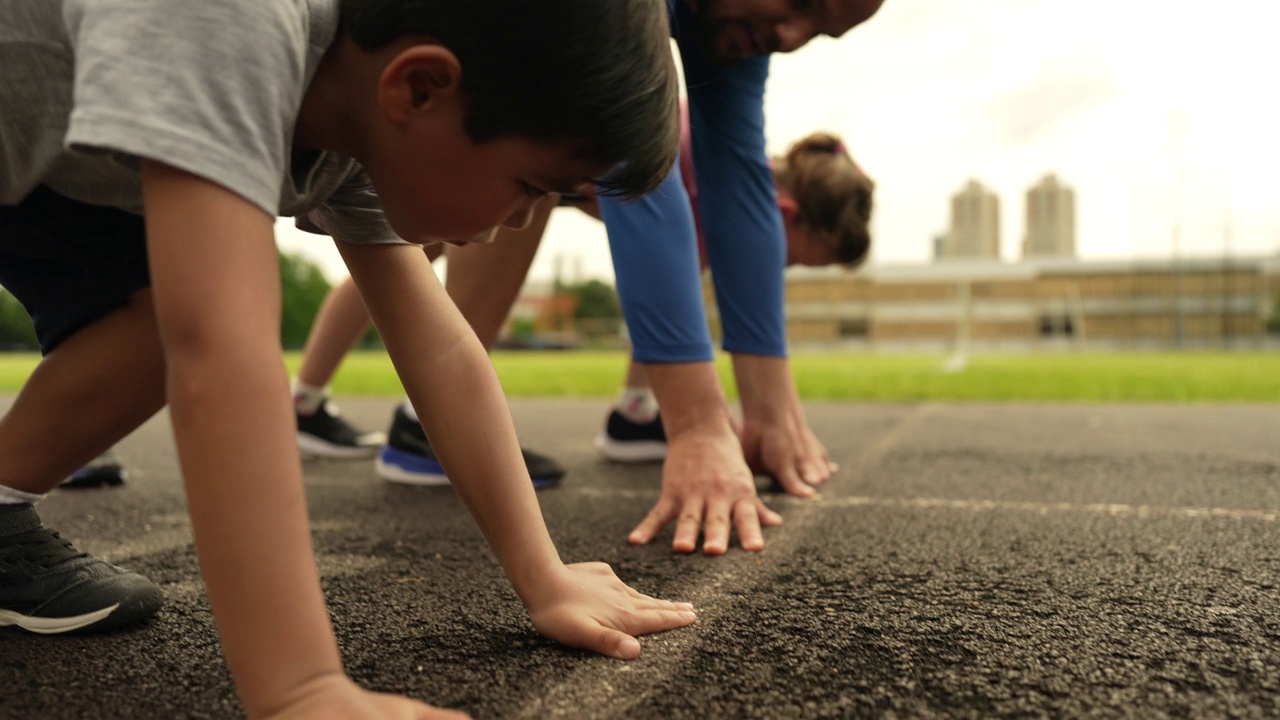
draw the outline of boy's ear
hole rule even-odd
[[[777,198],[779,209],[785,223],[790,223],[794,221],[799,213],[799,209],[798,204],[794,198],[787,193],[779,191]]]
[[[391,121],[397,123],[407,122],[411,116],[431,104],[458,92],[461,78],[461,67],[456,55],[441,45],[415,44],[393,56],[384,69],[379,79],[378,92],[379,106]]]

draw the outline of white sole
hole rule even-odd
[[[302,456],[307,459],[361,459],[374,457],[378,452],[385,439],[380,440],[377,444],[366,446],[351,447],[334,445],[313,436],[300,433],[296,435],[298,447]]]
[[[605,434],[595,436],[594,444],[599,453],[607,459],[613,462],[624,463],[641,463],[660,462],[666,459],[668,451],[667,443],[655,441],[634,441],[622,442],[613,440]]]
[[[58,618],[43,618],[26,616],[9,610],[0,610],[0,627],[11,626],[16,626],[33,633],[42,634],[55,634],[75,631],[101,621],[107,617],[119,607],[119,602],[110,606],[94,612],[72,617]]]

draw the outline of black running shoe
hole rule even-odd
[[[408,416],[401,405],[395,411],[387,443],[379,453],[376,463],[376,472],[382,478],[390,482],[414,485],[444,485],[450,483],[430,444],[420,423]],[[565,469],[553,459],[522,448],[522,454],[534,487],[540,489],[551,487],[559,483],[566,473]]]
[[[604,431],[595,438],[595,447],[609,461],[624,463],[659,462],[665,460],[668,448],[666,435],[659,414],[651,422],[643,424],[632,422],[616,409],[609,414]]]
[[[352,459],[374,457],[381,445],[386,442],[386,436],[380,432],[360,432],[346,421],[335,404],[326,399],[310,416],[297,413],[297,441],[301,454],[307,458]]]
[[[0,506],[0,627],[13,626],[38,634],[108,631],[138,624],[152,617],[163,602],[162,590],[147,579],[77,550],[57,533],[43,526],[33,506],[25,504]]]
[[[60,487],[70,489],[80,489],[122,485],[127,478],[127,472],[112,450],[108,449],[88,464],[74,473],[62,483]]]

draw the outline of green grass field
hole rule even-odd
[[[943,357],[814,353],[797,353],[792,361],[801,396],[808,400],[881,401],[955,400],[969,401],[1280,402],[1280,353],[1059,354],[973,357],[963,371],[949,374],[942,371]],[[492,357],[504,386],[510,396],[565,397],[607,397],[615,394],[622,380],[626,358],[622,352],[498,352]],[[346,360],[332,386],[336,395],[401,396],[402,390],[385,353],[355,353]],[[39,358],[29,354],[0,354],[0,393],[16,393]],[[732,373],[727,357],[719,358],[720,373],[732,395]],[[290,370],[296,368],[300,358],[296,353],[286,356]]]

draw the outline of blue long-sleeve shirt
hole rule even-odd
[[[698,43],[695,18],[683,0],[668,0],[672,31],[683,61],[689,107],[692,148],[704,237],[723,330],[723,348],[730,352],[782,357],[786,355],[783,282],[785,239],[774,183],[765,152],[763,98],[769,67],[768,58],[751,58],[720,66],[709,62]],[[601,209],[609,237],[619,294],[632,342],[634,360],[647,363],[703,362],[714,358],[702,297],[698,250],[694,220],[677,164],[658,190],[637,201],[625,202],[601,197]]]

